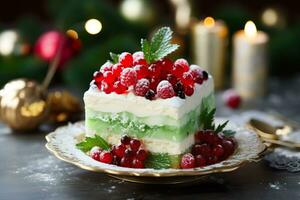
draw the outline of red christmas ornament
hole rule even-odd
[[[65,34],[58,31],[52,30],[54,31],[50,31],[46,32],[39,37],[35,45],[34,50],[35,54],[40,58],[46,61],[51,61],[54,59],[58,52],[60,52],[61,53],[59,61],[59,67],[62,67],[65,62],[66,62],[76,54],[80,50],[80,46],[81,46],[80,40],[73,38]]]

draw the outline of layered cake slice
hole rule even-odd
[[[178,168],[183,154],[190,152],[197,139],[194,134],[201,129],[208,128],[213,129],[213,126],[207,126],[207,122],[212,122],[212,118],[207,120],[206,117],[213,117],[214,110],[214,86],[213,77],[196,65],[189,65],[185,59],[170,60],[165,56],[175,50],[178,46],[170,43],[172,31],[166,27],[159,30],[153,37],[151,41],[142,40],[142,51],[132,54],[125,52],[119,55],[111,54],[112,60],[107,62],[95,73],[89,89],[85,92],[84,97],[86,120],[86,134],[88,138],[98,137],[112,147],[110,151],[105,153],[115,156],[115,161],[109,160],[105,163],[114,163],[121,166],[132,166],[137,165],[139,169],[144,163],[135,163],[146,160],[145,156],[138,160],[139,154],[139,149],[146,150],[149,158],[153,162],[148,167],[167,159],[170,164],[160,167],[165,168],[171,167]]]

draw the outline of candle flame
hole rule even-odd
[[[215,21],[214,18],[210,17],[206,17],[204,20],[204,25],[208,27],[213,27],[215,25]]]
[[[244,31],[245,31],[246,36],[251,37],[255,37],[257,33],[257,30],[255,25],[253,21],[248,21],[245,25]]]

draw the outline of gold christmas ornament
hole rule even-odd
[[[53,91],[55,92],[50,92],[47,99],[48,104],[50,108],[50,120],[54,121],[55,122],[65,122],[71,120],[78,119],[80,116],[82,112],[82,107],[80,102],[77,97],[73,96],[73,95],[66,91]]]
[[[17,79],[11,81],[6,84],[0,92],[0,116],[1,120],[14,130],[21,131],[27,131],[32,130],[36,128],[43,122],[44,122],[48,114],[48,109],[45,92],[40,85],[36,82],[32,80],[22,79]]]

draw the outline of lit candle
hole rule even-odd
[[[233,62],[233,85],[236,91],[242,96],[244,100],[251,100],[264,95],[266,89],[267,67],[267,48],[268,38],[267,34],[261,31],[257,31],[255,24],[251,21],[248,21],[245,26],[244,30],[241,30],[236,33],[233,38],[234,47]]]
[[[194,25],[192,31],[192,41],[194,62],[198,65],[202,67],[211,73],[214,78],[215,86],[218,89],[222,88],[224,81],[226,49],[228,41],[228,30],[226,26],[223,22],[219,20],[215,21],[212,17],[206,17],[204,20]]]

